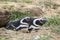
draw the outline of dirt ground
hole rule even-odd
[[[8,29],[2,28],[2,29],[0,29],[0,36],[1,36],[7,40],[35,40],[37,38],[37,39],[43,40],[44,39],[44,40],[60,40],[60,35],[57,34],[52,32],[50,29],[50,28],[42,27],[38,32],[36,32],[33,30],[31,33],[26,33],[27,30],[25,29],[20,31],[12,31],[12,30],[7,30]],[[42,39],[43,38],[43,39]],[[45,39],[44,38],[45,38]],[[3,39],[4,40],[4,39]]]
[[[56,33],[52,32],[53,31],[49,28],[47,27],[43,27],[37,32],[34,31],[34,30],[30,33],[26,33],[27,30],[16,31],[8,30],[4,28],[0,28],[0,37],[1,35],[0,40],[2,36],[2,40],[36,40],[34,39],[41,40],[60,40],[60,35]],[[49,13],[48,15],[47,13],[47,18],[49,16],[50,18],[50,15],[54,15],[52,16],[57,15],[55,13],[57,12],[54,12],[58,10],[54,10],[52,8],[49,12],[49,10],[45,12]],[[55,2],[59,4],[60,4],[60,0],[50,0]],[[36,4],[40,1],[38,0],[32,0],[35,2],[31,4],[35,4],[36,2]],[[8,4],[9,5],[16,5],[17,3],[12,2],[13,3],[9,2],[10,4]],[[1,2],[0,4],[1,6],[5,4]],[[60,7],[58,9],[60,13],[60,8],[59,10]],[[41,1],[42,1],[43,0],[41,0]]]

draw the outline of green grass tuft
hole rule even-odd
[[[57,33],[60,34],[60,18],[58,17],[53,17],[51,18],[47,18],[48,21],[47,24],[46,24],[43,26],[50,27],[52,31]]]
[[[9,2],[23,2],[28,3],[32,3],[32,0],[0,0],[0,2],[4,2],[2,1]]]
[[[30,13],[26,12],[27,13],[17,12],[12,12],[12,17],[11,15],[10,21],[12,21],[16,19],[20,19],[26,17],[27,16],[32,17],[32,15]]]
[[[2,37],[0,34],[0,40],[9,40],[9,38],[7,37]]]
[[[48,26],[53,25],[60,25],[60,18],[58,17],[51,17],[53,18],[48,18],[48,25],[47,23]]]

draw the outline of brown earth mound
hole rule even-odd
[[[8,21],[11,14],[9,11],[10,10],[0,9],[0,27],[5,25]]]
[[[34,16],[43,16],[44,12],[43,11],[39,6],[33,5],[29,5],[27,6],[22,8],[22,11],[25,12],[29,12]]]

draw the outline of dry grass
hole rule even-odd
[[[33,31],[31,33],[25,33],[25,30],[22,30],[22,31],[12,31],[12,30],[7,30],[5,28],[0,28],[0,40],[34,40],[38,36],[39,37],[39,40],[60,40],[60,34],[58,34],[60,32],[60,29],[59,30],[60,26],[57,25],[57,26],[51,26],[51,25],[47,27],[42,27],[38,32]],[[16,0],[11,2],[11,1],[9,1],[7,2],[7,0],[6,1],[0,1],[0,8],[8,9],[12,11],[21,11],[23,7],[29,6],[29,5],[35,5],[35,6],[38,6],[41,7],[42,10],[47,14],[44,15],[44,17],[47,17],[49,18],[54,16],[60,17],[60,6],[58,7],[55,10],[53,6],[51,7],[52,4],[48,3],[48,6],[44,5],[44,3],[43,3],[45,0],[32,0],[30,1],[30,0],[21,0],[21,1],[17,1]],[[55,2],[58,3],[60,5],[60,0],[50,0]],[[40,4],[41,1],[43,4]],[[48,0],[46,0],[47,2]],[[54,5],[56,7],[56,5]],[[53,31],[53,30],[55,30]],[[51,27],[50,26],[51,26]],[[58,33],[57,32],[58,32]]]
[[[6,39],[4,40],[34,40],[37,36],[41,38],[38,39],[43,40],[56,40],[60,39],[60,36],[54,33],[52,33],[52,31],[48,28],[43,27],[37,32],[33,31],[30,33],[26,33],[22,32],[25,30],[19,31],[15,32],[17,31],[8,30],[4,29],[5,30],[0,29],[0,33],[1,37],[0,37],[2,40]],[[2,39],[2,37],[3,37],[3,38]]]

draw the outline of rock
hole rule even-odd
[[[0,7],[0,27],[4,26],[4,24],[5,26],[7,22],[8,22],[11,15],[10,11],[5,9],[1,9]]]

